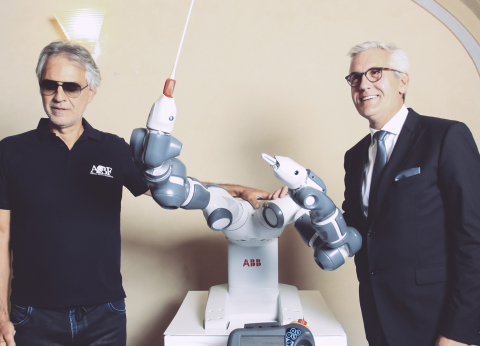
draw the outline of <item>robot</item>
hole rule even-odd
[[[146,128],[138,128],[133,131],[130,141],[135,164],[141,171],[154,199],[162,208],[202,210],[208,225],[213,231],[222,231],[228,241],[228,284],[210,287],[204,322],[205,329],[226,331],[232,322],[232,327],[243,327],[244,323],[275,321],[285,324],[303,318],[302,308],[296,287],[278,283],[278,239],[286,225],[293,223],[306,245],[314,249],[314,260],[323,270],[335,270],[343,264],[346,258],[355,255],[362,245],[361,235],[353,228],[347,226],[341,212],[326,194],[326,185],[316,174],[286,157],[262,155],[272,168],[276,177],[289,188],[289,195],[280,199],[263,202],[260,208],[256,210],[246,201],[234,199],[225,189],[216,185],[205,186],[197,179],[187,176],[185,166],[178,158],[182,148],[181,142],[171,135],[176,117],[176,109],[173,93],[175,81],[169,77],[165,84],[163,96],[152,106]]]
[[[222,231],[228,241],[228,284],[210,287],[203,326],[208,330],[217,330],[223,334],[227,328],[242,328],[247,323],[278,321],[283,326],[304,318],[296,287],[278,283],[278,239],[286,225],[293,223],[307,246],[314,248],[314,259],[323,270],[333,270],[342,265],[347,257],[351,257],[361,248],[362,238],[355,229],[347,226],[340,211],[326,194],[325,183],[313,173],[286,157],[272,157],[263,153],[263,158],[270,164],[276,177],[289,188],[289,197],[266,202],[256,211],[248,202],[234,199],[225,189],[216,185],[205,186],[198,179],[186,176],[186,167],[178,158],[183,144],[171,135],[175,123],[177,111],[173,95],[175,84],[175,72],[194,1],[192,0],[173,70],[166,82],[160,99],[154,103],[150,111],[146,128],[137,128],[132,133],[130,142],[135,164],[141,171],[154,199],[163,209],[202,209],[208,225],[213,231]]]

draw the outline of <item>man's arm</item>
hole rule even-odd
[[[450,248],[452,271],[450,275],[450,289],[446,299],[445,306],[442,316],[442,321],[439,332],[443,337],[468,344],[475,344],[478,339],[480,311],[480,156],[472,135],[466,126],[459,122],[449,127],[444,137],[438,170],[438,182],[444,202],[448,235],[450,239],[449,244]]]
[[[257,210],[260,206],[258,199],[272,199],[272,195],[265,191],[243,186],[239,185],[227,184],[214,184],[224,188],[231,196],[241,198],[249,202]],[[143,194],[148,196],[152,196],[150,190],[149,190]],[[204,185],[213,184],[205,182]]]
[[[10,281],[10,211],[6,210],[0,209],[0,346],[2,346],[2,337],[6,342],[6,346],[15,346],[13,335],[14,335],[14,328],[9,318],[8,309],[8,293]]]

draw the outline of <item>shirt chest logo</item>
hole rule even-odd
[[[111,175],[112,171],[112,168],[103,166],[101,165],[96,165],[98,166],[93,165],[92,169],[90,173],[90,174],[94,175],[98,175],[112,178],[114,177]]]

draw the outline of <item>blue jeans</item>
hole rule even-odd
[[[83,306],[68,308],[54,308],[50,309],[22,306],[12,303],[11,308],[10,319],[16,329],[15,340],[17,346],[107,346],[126,346],[126,324],[125,303],[123,299],[115,302],[98,305]]]

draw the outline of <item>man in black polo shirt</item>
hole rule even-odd
[[[120,209],[123,185],[135,196],[147,193],[148,187],[134,165],[130,148],[124,140],[114,135],[95,130],[82,116],[87,106],[93,99],[100,82],[100,73],[90,54],[81,46],[57,40],[43,49],[36,67],[44,108],[49,119],[41,119],[36,130],[3,139],[0,143],[0,346],[45,345],[126,345],[125,295],[120,272]],[[232,194],[249,200],[258,208],[256,198],[268,196],[266,192],[232,185],[225,188]],[[10,319],[7,312],[10,255],[9,246],[14,255]]]

